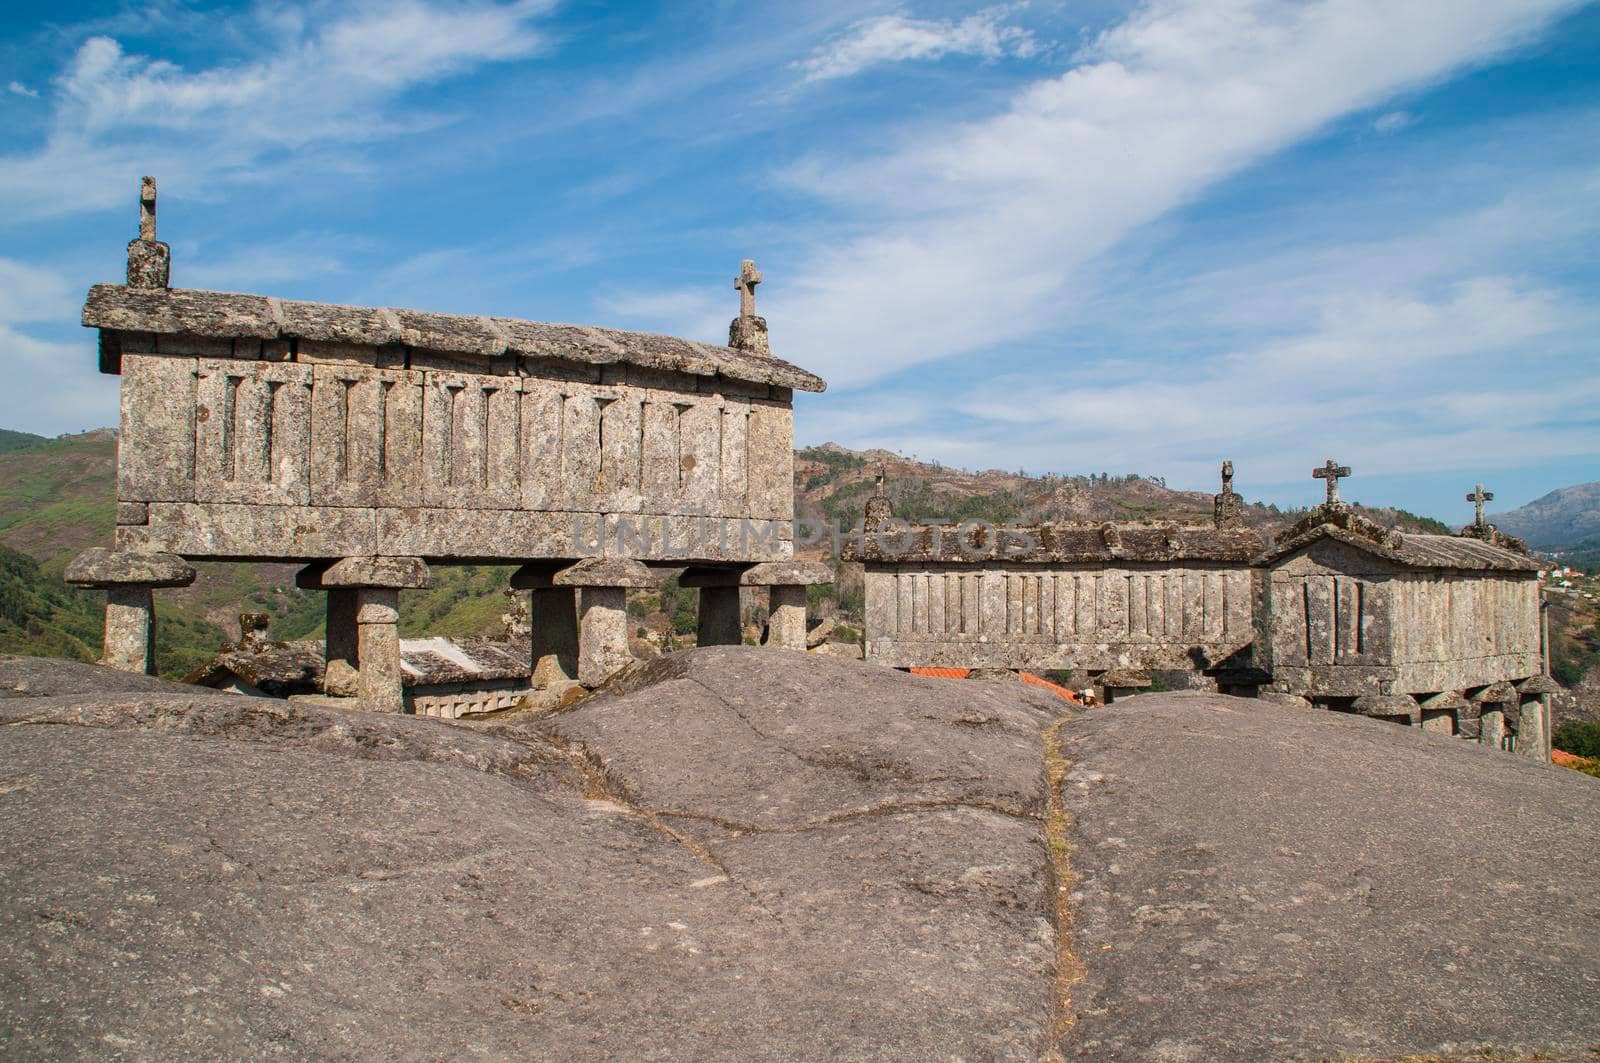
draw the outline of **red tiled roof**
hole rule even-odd
[[[1032,674],[1020,673],[1021,682],[1048,690],[1075,704],[1082,704],[1081,697],[1076,692]],[[911,674],[935,678],[954,679],[966,679],[970,677],[972,669],[962,668],[914,667],[910,669]]]
[[[910,669],[911,674],[936,678],[955,679],[967,679],[970,675],[972,669],[962,668],[944,668],[914,667]]]

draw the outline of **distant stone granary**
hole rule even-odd
[[[532,592],[534,680],[597,683],[628,657],[623,595],[655,581],[651,566],[690,566],[704,586],[766,580],[781,604],[830,575],[816,566],[755,567],[792,557],[792,391],[823,391],[824,381],[768,354],[766,322],[754,314],[754,289],[762,277],[748,261],[736,279],[742,302],[727,347],[612,329],[392,309],[347,307],[169,287],[170,251],[155,238],[155,183],[144,179],[139,237],[129,245],[127,285],[96,285],[89,292],[82,323],[99,330],[101,370],[122,376],[115,548],[90,550],[68,569],[69,581],[108,589],[107,663],[148,670],[154,589],[193,581],[192,559],[306,561],[299,584],[328,592],[328,658],[354,668],[360,698],[369,705],[401,705],[398,595],[430,584],[429,565],[470,561],[521,562],[514,585]],[[723,632],[727,595],[721,585],[707,595],[713,632]],[[803,617],[797,643],[776,626],[770,642],[804,649]]]
[[[1225,687],[1236,683],[1229,675],[1253,641],[1251,561],[1264,547],[1259,535],[1242,527],[1238,496],[1231,491],[1231,464],[1224,467],[1224,492],[1217,496],[1215,526],[1108,523],[996,527],[980,522],[914,527],[896,519],[882,489],[869,503],[861,545],[847,548],[846,558],[865,562],[867,659],[893,666],[1076,671],[1110,691],[1149,685],[1149,670],[1177,669],[1222,674]]]
[[[1351,471],[1331,461],[1315,473],[1328,481],[1327,501],[1282,535],[1258,561],[1264,575],[1255,661],[1271,676],[1270,691],[1302,697],[1318,705],[1391,718],[1539,756],[1548,754],[1544,696],[1555,689],[1545,674],[1538,566],[1520,542],[1483,523],[1481,484],[1477,522],[1457,535],[1403,533],[1383,528],[1351,511],[1339,498],[1337,482]]]
[[[1232,462],[1222,464],[1223,490],[1215,497],[1213,526],[1139,524],[915,527],[896,519],[882,489],[869,501],[862,542],[846,552],[866,567],[866,658],[895,667],[950,667],[1074,672],[1111,694],[1150,684],[1148,671],[1180,669],[1208,676],[1225,692],[1287,696],[1305,704],[1393,719],[1539,757],[1548,756],[1548,694],[1537,565],[1520,542],[1483,523],[1481,484],[1477,489],[1478,521],[1457,535],[1401,534],[1356,515],[1339,499],[1338,482],[1352,471],[1331,460],[1312,474],[1327,483],[1327,500],[1268,547],[1244,526],[1242,498],[1232,490]]]

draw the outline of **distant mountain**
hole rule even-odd
[[[1525,538],[1531,547],[1539,549],[1558,549],[1600,539],[1600,481],[1559,489],[1515,510],[1493,515],[1489,519],[1505,532]]]

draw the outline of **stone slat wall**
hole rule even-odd
[[[597,545],[599,516],[610,515],[609,538],[617,539],[616,515],[641,515],[628,529],[631,556],[673,556],[659,542],[664,521],[678,549],[691,540],[710,543],[691,558],[764,560],[788,556],[792,507],[792,418],[788,390],[618,366],[595,372],[593,381],[462,372],[453,359],[435,367],[414,356],[410,368],[379,366],[377,348],[319,349],[315,345],[300,357],[337,356],[349,361],[268,361],[124,352],[122,369],[123,435],[119,453],[119,501],[129,504],[118,545],[169,550],[188,556],[305,557],[392,555],[529,558],[573,556],[574,515],[582,515],[587,547]],[[742,538],[739,518],[768,523]]]
[[[1251,574],[1247,568],[1194,565],[1187,566],[1096,569],[1064,566],[994,566],[975,571],[972,566],[905,565],[867,572],[868,656],[894,666],[943,666],[1034,668],[1191,667],[1193,649],[1215,663],[1253,639]]]
[[[1531,573],[1413,571],[1339,544],[1322,543],[1270,572],[1269,666],[1277,689],[1344,697],[1383,693],[1422,694],[1464,690],[1541,673],[1537,586]]]

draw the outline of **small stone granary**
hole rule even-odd
[[[882,489],[869,502],[861,542],[846,551],[866,569],[866,657],[894,667],[1059,670],[1085,677],[1110,695],[1150,684],[1147,671],[1181,669],[1209,676],[1223,692],[1289,697],[1308,704],[1395,720],[1540,757],[1548,757],[1548,694],[1557,689],[1546,675],[1538,571],[1524,544],[1484,523],[1482,485],[1476,489],[1477,521],[1457,535],[1402,534],[1377,526],[1340,502],[1337,483],[1351,470],[1332,461],[1312,473],[1327,482],[1327,500],[1268,547],[1243,526],[1243,500],[1232,488],[1232,462],[1222,464],[1223,490],[1215,496],[1213,526],[1126,524],[994,527],[977,523],[915,527],[896,519]]]
[[[97,285],[89,291],[82,324],[99,330],[101,371],[122,376],[115,547],[88,551],[68,567],[68,581],[108,590],[105,661],[129,669],[150,670],[153,589],[192,582],[194,559],[305,561],[298,583],[328,593],[327,657],[352,669],[364,704],[397,707],[403,697],[397,621],[400,591],[429,586],[431,565],[464,562],[522,563],[512,584],[533,594],[533,682],[598,684],[628,657],[624,594],[655,582],[653,568],[690,566],[685,583],[704,586],[702,628],[709,639],[730,634],[725,615],[741,584],[774,587],[772,644],[804,650],[804,621],[787,617],[806,584],[831,578],[826,567],[792,563],[792,392],[824,390],[823,380],[769,354],[766,322],[755,314],[754,288],[763,278],[748,261],[735,279],[742,301],[727,347],[613,329],[381,308],[347,307],[169,287],[170,250],[156,239],[154,180],[142,185],[140,237],[129,244],[127,285]]]
[[[1381,527],[1353,512],[1339,499],[1337,483],[1351,471],[1331,460],[1315,474],[1327,481],[1327,500],[1281,536],[1258,561],[1263,573],[1256,662],[1272,679],[1266,690],[1304,698],[1316,705],[1389,718],[1539,757],[1548,756],[1545,696],[1556,689],[1545,674],[1538,565],[1521,542],[1483,523],[1481,484],[1468,499],[1478,502],[1476,523],[1456,535],[1402,533]]]
[[[1217,496],[1214,526],[1110,523],[996,527],[982,522],[913,527],[894,517],[879,476],[879,493],[869,502],[861,544],[847,547],[846,558],[865,562],[867,658],[896,668],[937,667],[1079,672],[1108,692],[1147,686],[1151,669],[1209,672],[1230,688],[1250,678],[1238,675],[1239,657],[1253,642],[1251,561],[1264,547],[1260,536],[1242,526],[1241,499],[1231,489],[1231,464],[1224,466],[1224,491]]]

